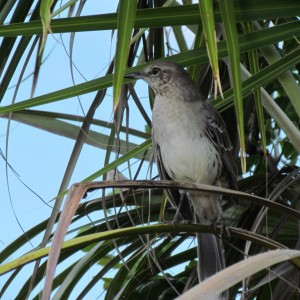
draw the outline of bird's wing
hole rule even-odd
[[[213,107],[208,108],[209,112],[206,113],[207,118],[206,127],[206,132],[208,136],[211,140],[220,154],[221,154],[221,158],[230,180],[230,184],[231,188],[237,189],[237,170],[234,156],[233,151],[233,147],[230,139],[226,129],[226,126],[222,118],[219,114]],[[211,105],[207,103],[209,106]]]
[[[178,207],[181,199],[181,197],[185,197],[187,199],[183,199],[181,207],[180,212],[181,215],[184,220],[192,220],[192,215],[189,201],[186,194],[182,195],[180,194],[178,190],[171,189],[167,189],[166,188],[165,193],[168,199],[173,207]],[[153,142],[156,160],[159,175],[161,180],[172,180],[172,179],[167,172],[164,166],[161,154],[160,148],[158,143],[155,143],[154,138],[153,137]]]

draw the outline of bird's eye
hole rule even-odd
[[[157,67],[153,67],[151,71],[152,71],[152,75],[157,75],[161,70],[161,69]]]

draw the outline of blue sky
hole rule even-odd
[[[73,140],[64,138],[23,124],[12,122],[10,127],[8,145],[7,141],[7,121],[1,119],[0,143],[1,149],[5,154],[7,146],[8,161],[26,184],[46,201],[52,199],[56,194],[72,149],[74,144]],[[111,59],[110,54],[111,49],[114,45],[114,40],[111,39],[111,34],[108,30],[103,37],[98,39],[90,33],[86,34],[82,33],[76,35],[74,49],[74,62],[87,81],[104,75],[107,66]],[[44,55],[52,51],[42,66],[38,83],[34,97],[44,94],[73,85],[70,73],[69,59],[58,36],[49,36]],[[30,228],[34,217],[47,216],[50,210],[9,171],[9,183],[15,210],[21,224],[26,228]],[[6,245],[10,241],[22,233],[15,221],[10,207],[5,179],[5,162],[1,160],[1,169],[2,187],[0,191],[2,200],[1,221],[12,226],[9,231],[1,229],[0,234],[1,241]],[[81,180],[95,170],[95,155],[99,160],[99,167],[101,167],[101,158],[98,150],[90,146],[85,146],[77,169],[72,180],[74,182]],[[73,98],[43,106],[37,107],[35,109],[82,115],[78,100]],[[32,81],[31,76],[21,84],[16,101],[28,100],[30,96]],[[98,113],[97,117],[109,121],[111,117],[111,98],[107,96],[106,102]],[[86,112],[96,93],[91,93],[81,97],[80,100]],[[83,14],[91,14],[96,13],[96,1],[87,1]],[[14,91],[13,87],[5,96],[1,104],[3,106],[10,104]],[[24,77],[32,73],[34,66],[33,58]],[[110,5],[106,9],[113,13],[116,1],[108,1]],[[75,83],[85,82],[75,70]],[[64,34],[63,39],[68,46],[70,34]],[[97,13],[105,13],[103,3],[98,9]],[[18,78],[16,76],[12,81],[12,86],[16,83]],[[107,93],[111,95],[111,90]]]
[[[9,131],[9,136],[7,144],[7,120],[0,119],[0,147],[3,153],[7,153],[7,160],[17,173],[19,177],[30,189],[20,182],[15,174],[8,169],[8,184],[6,182],[5,161],[0,159],[0,170],[1,182],[0,195],[2,207],[0,211],[1,224],[0,229],[0,251],[22,234],[18,221],[26,231],[34,225],[48,218],[51,212],[51,208],[44,204],[34,193],[38,194],[46,202],[56,196],[69,158],[74,145],[74,140],[64,138],[20,123],[12,122]],[[73,62],[83,75],[83,77],[74,69],[75,84],[103,76],[105,73],[114,53],[115,38],[109,30],[105,32],[79,33],[75,35],[75,43],[73,49]],[[46,59],[42,66],[34,97],[73,85],[70,69],[69,59],[62,42],[63,40],[68,52],[70,34],[48,36],[45,52]],[[104,151],[94,147],[85,145],[71,181],[73,183],[80,181],[92,173],[103,167]],[[41,110],[64,112],[77,115],[82,115],[78,100],[75,98],[35,108]],[[82,15],[99,14],[116,11],[117,1],[87,1],[83,11]],[[108,90],[106,99],[97,112],[98,119],[110,121],[112,117],[112,91]],[[22,83],[15,101],[29,100],[32,83],[31,76]],[[3,106],[10,104],[15,90],[14,86],[18,79],[16,75],[12,81],[10,90],[6,94],[1,104]],[[96,93],[90,93],[79,98],[86,113]],[[34,59],[31,60],[25,73],[24,79],[34,71]],[[14,299],[14,291],[19,288],[15,284],[3,299]],[[0,290],[8,276],[5,275],[0,278]],[[34,241],[33,246],[37,246],[40,242],[40,237]],[[23,252],[33,249],[28,245],[21,251]],[[24,272],[30,274],[32,267],[27,267]],[[87,276],[88,281],[94,275],[90,272]],[[99,132],[104,131],[104,128],[94,127]],[[8,185],[11,193],[11,203],[8,192]],[[12,203],[16,216],[14,214],[11,204]],[[27,278],[26,273],[23,278]],[[23,277],[21,275],[20,284]]]

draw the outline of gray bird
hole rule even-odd
[[[152,133],[153,145],[161,179],[171,179],[186,183],[198,183],[236,189],[237,171],[231,143],[223,120],[217,111],[205,100],[188,74],[181,66],[173,62],[156,61],[150,64],[139,72],[127,74],[125,77],[129,78],[142,79],[148,83],[155,93],[155,100],[152,119]],[[225,267],[224,253],[221,239],[212,234],[200,233],[198,237],[199,260],[201,265],[199,271],[200,280],[207,278]],[[200,223],[207,225],[224,225],[221,203],[223,196],[203,192],[191,191],[186,195],[180,190],[182,199],[190,198],[195,213]],[[172,193],[168,192],[168,197],[172,199]]]

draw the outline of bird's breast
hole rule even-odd
[[[213,184],[218,176],[219,170],[216,166],[221,166],[220,158],[218,153],[214,146],[205,133],[203,120],[201,120],[201,107],[195,105],[187,107],[184,102],[176,102],[171,103],[167,100],[163,102],[160,98],[155,104],[153,111],[153,141],[159,145],[164,166],[169,175],[172,179],[187,182],[192,182],[208,184]]]

